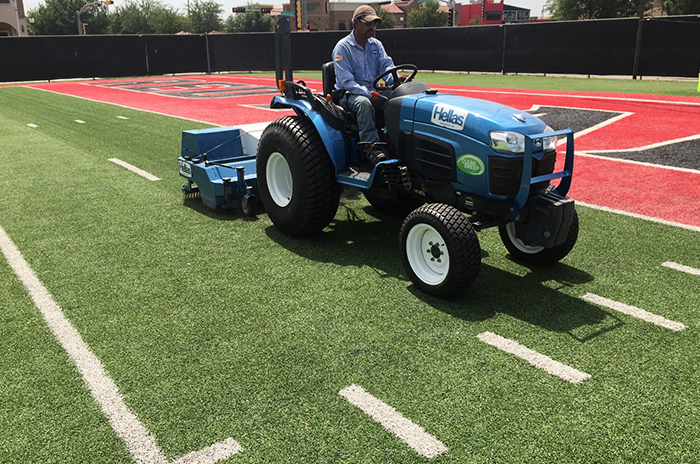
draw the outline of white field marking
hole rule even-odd
[[[28,123],[27,126],[33,128],[38,128],[38,126],[37,125],[32,123]]]
[[[700,269],[695,268],[687,266],[673,262],[668,261],[661,264],[662,266],[667,267],[672,269],[690,274],[696,275],[700,276]]]
[[[590,378],[591,375],[573,368],[519,344],[512,340],[500,336],[490,332],[483,332],[476,337],[481,341],[491,345],[501,350],[514,355],[526,361],[536,367],[569,382],[578,384]]]
[[[574,139],[590,133],[612,124],[618,121],[634,114],[635,113],[629,112],[622,112],[622,113],[614,117],[608,119],[600,123],[578,132],[574,133]],[[566,138],[564,138],[556,143],[560,145],[566,142]]]
[[[608,161],[624,163],[655,168],[659,169],[663,169],[680,172],[686,172],[694,174],[700,174],[700,170],[695,169],[662,165],[618,158],[589,154],[593,152],[575,152],[576,156],[587,157],[592,158],[603,159]],[[625,151],[633,151],[631,150],[622,150]],[[599,152],[602,154],[603,152]]]
[[[43,91],[60,95],[76,98],[95,103],[100,103],[138,111],[170,117],[206,124],[210,124],[214,126],[219,126],[219,124],[212,123],[212,122],[194,119],[161,112],[154,111],[136,108],[125,105],[96,100],[85,97],[73,95],[43,88],[32,87],[29,85],[25,85],[25,87],[35,90]]]
[[[654,324],[661,327],[667,328],[671,330],[678,331],[685,329],[687,327],[680,322],[672,321],[639,308],[614,301],[591,293],[588,293],[580,297],[585,300],[600,305]]]
[[[402,415],[393,408],[365,391],[361,386],[354,384],[340,391],[338,394],[354,405],[404,442],[416,452],[427,458],[431,458],[448,451],[447,447],[433,436],[424,431],[422,427]]]
[[[669,221],[662,219],[630,212],[615,209],[604,206],[595,205],[579,201],[576,201],[576,205],[580,205],[586,207],[612,213],[623,215],[661,224],[677,227],[697,232],[700,232],[700,227]]]
[[[124,161],[114,158],[113,158],[108,160],[123,167],[130,171],[131,171],[151,181],[157,181],[161,179]]]
[[[76,118],[75,122],[81,124],[85,124],[85,121],[77,119]]]
[[[567,94],[550,94],[544,93],[500,90],[477,90],[465,88],[461,89],[447,88],[439,88],[438,86],[437,90],[441,90],[447,92],[453,92],[458,91],[472,93],[487,93],[494,94],[539,96],[546,97],[574,98],[581,99],[592,99],[614,101],[621,101],[666,104],[675,105],[700,106],[700,102],[695,102],[673,101],[648,99],[617,97],[607,97],[599,95]]]
[[[127,120],[130,118],[122,116],[117,116],[118,119]]]
[[[73,361],[94,398],[98,403],[116,433],[125,443],[135,462],[146,464],[167,464],[167,460],[157,445],[155,439],[127,406],[116,385],[109,376],[104,367],[66,317],[51,295],[39,280],[5,231],[0,226],[0,247],[9,264],[28,292],[54,335]],[[182,457],[174,463],[213,463],[241,452],[242,448],[234,439],[230,438],[219,443]]]

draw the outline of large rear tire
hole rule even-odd
[[[578,238],[579,222],[577,213],[574,210],[574,216],[566,240],[561,244],[548,249],[541,246],[527,243],[517,237],[516,232],[515,223],[511,222],[505,226],[499,227],[499,233],[502,241],[506,248],[513,257],[518,260],[525,263],[539,265],[551,265],[563,259],[573,248]]]
[[[320,232],[324,228],[333,220],[339,203],[340,189],[336,181],[334,166],[313,123],[305,117],[296,116],[282,118],[269,124],[260,138],[256,163],[261,200],[273,224],[284,233],[293,236],[305,236]]]
[[[464,292],[477,278],[481,262],[481,251],[477,235],[468,219],[457,208],[444,204],[436,203],[422,206],[408,215],[401,226],[400,239],[402,260],[406,271],[413,284],[420,290],[428,294],[442,298],[454,296]]]

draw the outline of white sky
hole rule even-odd
[[[244,6],[248,3],[270,4],[279,5],[284,3],[288,3],[288,0],[283,2],[279,0],[214,0],[223,5],[224,11],[224,18],[231,14],[231,9],[235,6]],[[509,5],[531,9],[531,16],[542,17],[542,9],[546,0],[504,0]],[[186,13],[187,0],[160,0],[163,4],[172,6],[178,9],[180,13]],[[42,0],[24,0],[25,15],[31,9],[35,8],[40,4],[45,2]],[[114,0],[115,4],[109,8],[113,8],[125,2],[125,0]],[[462,0],[461,3],[466,4],[469,0]]]

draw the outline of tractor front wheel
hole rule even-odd
[[[476,279],[481,265],[481,251],[477,235],[468,219],[457,209],[449,205],[437,203],[422,206],[408,215],[401,226],[400,239],[402,261],[409,278],[418,289],[433,296],[444,298],[463,293]]]
[[[334,166],[313,123],[308,118],[301,116],[282,118],[269,124],[264,131],[259,142],[256,165],[261,200],[273,224],[284,233],[293,236],[305,236],[319,232],[331,222],[335,215],[339,203],[340,189],[335,178]]]
[[[525,242],[517,237],[515,223],[511,222],[505,226],[499,227],[499,233],[502,241],[506,248],[515,259],[525,263],[539,265],[548,265],[556,263],[565,257],[573,248],[578,238],[579,224],[577,213],[574,210],[574,216],[566,240],[561,244],[548,249],[541,246]]]

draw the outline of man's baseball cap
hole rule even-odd
[[[373,21],[377,21],[381,22],[381,18],[377,15],[374,9],[368,5],[362,5],[355,10],[352,19],[353,21],[358,18],[369,22]]]

